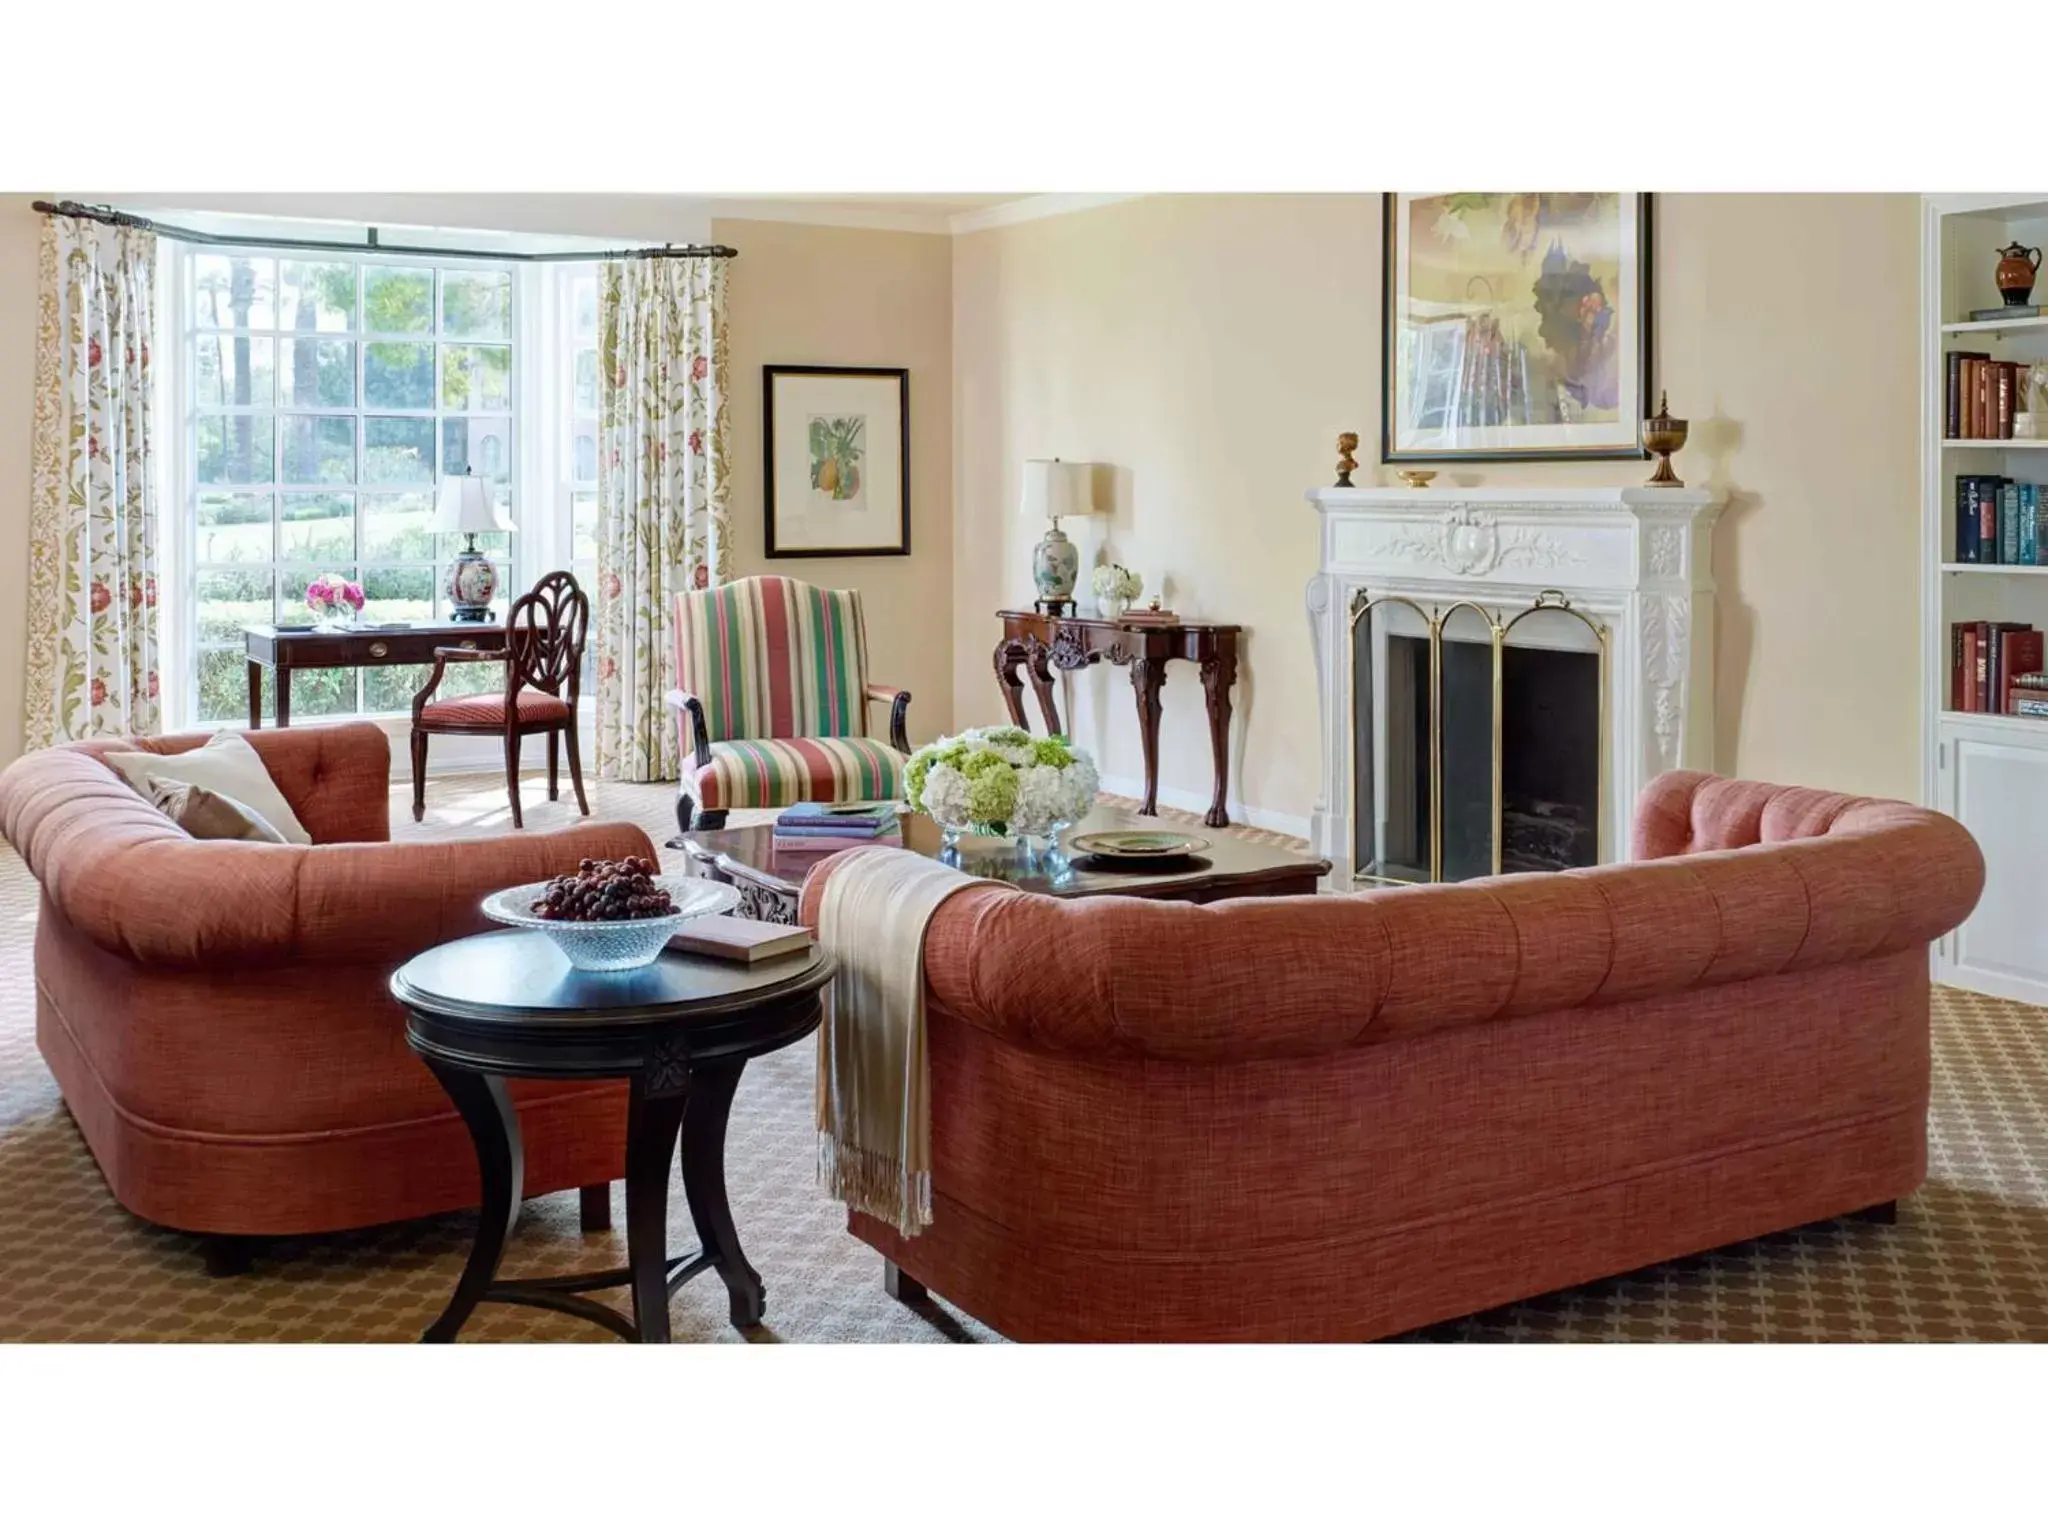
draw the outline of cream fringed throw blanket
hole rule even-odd
[[[966,886],[995,883],[968,877],[946,865],[904,850],[877,848],[833,870],[817,907],[819,943],[839,962],[826,1021],[818,1036],[817,1116],[820,1181],[833,1196],[913,1237],[932,1220],[928,1061],[926,1048],[922,957],[927,924],[943,901]]]

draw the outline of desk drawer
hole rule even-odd
[[[431,664],[436,648],[460,645],[472,649],[494,648],[503,644],[502,635],[495,633],[456,639],[447,635],[396,632],[339,633],[280,635],[275,643],[277,662],[298,669]]]

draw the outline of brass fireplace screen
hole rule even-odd
[[[1517,871],[1568,868],[1598,863],[1607,788],[1608,629],[1552,590],[1510,617],[1468,601],[1428,607],[1406,596],[1374,597],[1361,589],[1351,600],[1350,817],[1354,882],[1422,883]]]

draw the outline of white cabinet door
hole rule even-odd
[[[1969,989],[2038,1004],[2048,1004],[2048,743],[1988,731],[1984,738],[1947,740],[1942,808],[1970,829],[1983,851],[1988,871],[1983,896],[1971,917],[1945,941],[1941,979]]]

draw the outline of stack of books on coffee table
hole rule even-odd
[[[825,851],[874,846],[903,846],[896,803],[883,801],[834,804],[807,802],[791,806],[779,814],[772,833],[777,850],[798,851]]]

